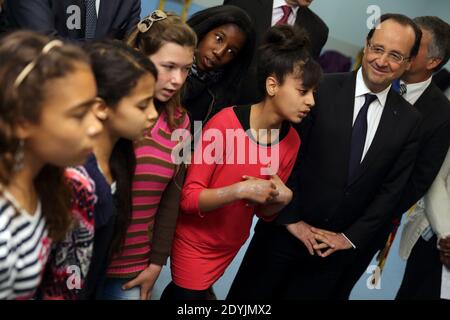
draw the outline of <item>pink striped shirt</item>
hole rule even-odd
[[[148,266],[154,225],[154,220],[162,194],[174,175],[176,165],[172,162],[171,153],[179,141],[171,141],[171,135],[172,131],[169,126],[166,113],[162,112],[157,121],[148,134],[141,140],[135,143],[136,167],[132,185],[132,216],[123,248],[120,254],[112,259],[107,271],[107,277],[133,278]],[[178,128],[189,129],[189,118],[187,114],[177,110],[175,116]]]

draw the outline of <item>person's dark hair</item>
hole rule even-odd
[[[420,28],[430,32],[432,38],[428,48],[428,57],[431,58],[433,57],[442,59],[442,61],[432,72],[436,72],[442,68],[448,61],[450,57],[450,25],[446,22],[439,18],[435,16],[423,16],[414,18],[413,20]]]
[[[255,32],[251,19],[245,11],[237,7],[228,5],[223,5],[205,9],[194,14],[187,22],[194,30],[197,35],[199,43],[204,38],[209,31],[223,25],[230,24],[236,25],[245,34],[246,38],[245,44],[233,61],[224,67],[224,73],[222,78],[217,87],[221,90],[217,93],[220,98],[227,97],[231,97],[237,91],[246,72],[249,67],[254,54],[255,46]]]
[[[383,14],[378,21],[374,27],[369,32],[366,39],[368,41],[371,39],[377,27],[383,22],[387,20],[393,20],[401,25],[406,26],[410,26],[413,30],[415,34],[415,41],[408,57],[415,57],[419,50],[422,33],[420,29],[414,21],[410,18],[406,16],[401,14],[396,14],[390,13],[388,14]]]
[[[178,15],[170,12],[164,12],[168,17],[154,22],[147,31],[143,32],[139,31],[139,24],[135,27],[126,40],[127,44],[143,53],[144,55],[149,56],[155,53],[166,43],[174,43],[184,47],[190,48],[194,51],[197,45],[197,37],[194,31],[185,23],[181,19]],[[175,110],[185,111],[181,107],[181,103],[180,92],[177,92],[169,101],[165,102],[156,101],[155,105],[159,108],[164,108],[167,113],[169,126],[173,129],[177,127],[177,123],[175,119]],[[141,21],[145,21],[150,17],[146,17]]]
[[[16,153],[19,147],[19,141],[14,129],[21,120],[39,124],[46,99],[51,89],[50,82],[64,77],[75,71],[78,65],[83,64],[89,67],[89,60],[86,54],[78,47],[71,45],[54,46],[47,54],[42,54],[43,47],[51,40],[45,36],[29,31],[17,31],[2,38],[0,42],[0,177],[0,184],[7,186],[10,182],[13,173]],[[50,237],[56,241],[63,239],[71,223],[70,205],[71,193],[64,177],[64,169],[46,163],[34,180],[34,184],[41,202],[43,216],[45,217]],[[33,68],[19,85],[15,83],[19,75],[32,61],[36,61]]]
[[[143,76],[150,74],[157,80],[157,70],[153,63],[144,55],[140,52],[118,41],[105,41],[87,46],[86,49],[90,57],[98,89],[98,96],[103,99],[108,107],[114,109],[122,99],[129,95]],[[136,160],[132,141],[122,138],[114,146],[109,163],[113,178],[116,182],[116,201],[118,216],[116,222],[115,229],[111,246],[111,254],[119,253],[125,239],[127,230],[131,220],[132,202],[132,179],[134,175]]]
[[[114,108],[122,98],[126,97],[134,88],[141,77],[149,73],[156,79],[157,77],[157,70],[153,63],[142,53],[117,40],[111,40],[89,44],[85,48],[90,57],[93,71],[96,79],[98,96],[104,100],[108,106]]]
[[[282,85],[286,75],[293,74],[301,80],[305,89],[311,89],[317,87],[322,76],[322,71],[320,66],[311,56],[309,52],[309,39],[305,31],[299,28],[286,25],[277,25],[268,30],[262,44],[258,50],[257,57],[257,82],[259,92],[263,97],[266,96],[266,79],[270,76],[275,76]]]

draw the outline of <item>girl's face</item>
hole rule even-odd
[[[113,135],[130,140],[134,140],[143,136],[145,131],[149,129],[155,122],[158,116],[153,100],[155,85],[155,79],[152,75],[147,73],[138,80],[137,84],[130,94],[120,100],[115,108],[106,108],[107,120],[104,124]]]
[[[155,88],[155,98],[162,102],[166,102],[170,99],[180,90],[186,79],[193,62],[193,48],[179,45],[174,43],[168,42],[163,45],[157,52],[149,56],[150,60],[154,63],[158,71],[158,76]]]
[[[243,46],[245,45],[246,37],[245,33],[235,24],[225,24],[209,31],[200,41],[198,45],[196,58],[198,67],[200,70],[207,71],[213,70],[221,67],[233,61],[239,53]]]
[[[273,102],[280,117],[294,123],[300,123],[307,115],[315,103],[313,94],[314,90],[312,89],[306,89],[303,87],[302,80],[299,79],[292,74],[286,75],[282,85],[279,84],[277,80],[273,79],[274,81]]]
[[[84,64],[77,63],[73,72],[62,78],[47,81],[43,89],[45,93],[39,123],[33,123],[25,122],[21,124],[26,151],[37,161],[62,167],[82,164],[93,149],[94,139],[102,129],[102,125],[91,111],[94,104],[99,103],[96,99],[96,83],[90,67]]]

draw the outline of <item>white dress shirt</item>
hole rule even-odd
[[[431,77],[426,80],[422,82],[418,83],[410,84],[406,84],[404,81],[400,80],[400,84],[405,84],[407,89],[406,93],[402,97],[412,105],[416,103],[419,98],[431,83],[432,79],[432,77]]]
[[[96,6],[97,18],[99,15],[100,1],[101,0],[96,0]]]
[[[353,125],[355,121],[359,112],[364,104],[365,100],[365,94],[369,93],[378,96],[370,105],[368,109],[367,116],[368,125],[367,130],[364,148],[360,163],[363,160],[373,140],[379,124],[381,117],[383,109],[387,99],[387,95],[391,86],[389,86],[381,92],[377,93],[372,93],[367,87],[363,79],[361,67],[357,73],[355,92],[355,100],[353,118]],[[351,245],[353,248],[357,248],[352,241],[343,233],[341,233],[344,237]]]
[[[272,19],[271,26],[273,26],[282,18],[284,14],[282,8],[281,10],[281,6],[285,5],[289,5],[283,0],[274,0],[273,3]],[[292,11],[288,19],[288,24],[292,26],[293,26],[296,20],[297,14],[299,8],[297,5],[296,7],[290,6],[292,10]]]
[[[353,125],[355,121],[360,110],[364,104],[365,100],[365,94],[369,93],[378,96],[371,104],[368,109],[367,118],[368,125],[367,130],[364,148],[361,160],[361,163],[367,153],[373,140],[377,130],[381,117],[387,98],[387,96],[391,86],[390,85],[384,90],[378,93],[372,93],[365,83],[363,79],[362,73],[362,69],[360,68],[357,73],[355,93],[355,100],[353,118]]]

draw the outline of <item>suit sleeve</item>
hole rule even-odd
[[[361,217],[352,224],[344,233],[349,240],[358,248],[364,248],[373,237],[386,222],[392,217],[392,213],[396,206],[400,197],[404,187],[407,182],[413,168],[418,149],[420,132],[419,129],[420,121],[417,121],[417,125],[412,131],[408,140],[405,144],[401,153],[387,175],[377,194],[372,202],[368,206]]]
[[[139,22],[140,21],[141,7],[141,1],[139,0],[135,0],[131,9],[129,19],[127,25],[125,29],[126,33],[127,36]]]
[[[395,211],[395,215],[399,216],[405,212],[425,194],[435,178],[443,162],[450,144],[450,119],[440,127],[433,135],[433,136],[422,144],[419,150],[418,156],[411,175],[405,187],[400,203]]]
[[[447,184],[450,174],[450,148],[446,157],[446,158],[435,180],[424,198],[427,217],[433,229],[437,234],[439,238],[442,238],[450,235],[450,188]]]
[[[314,54],[317,58],[318,59],[320,55],[322,50],[326,43],[328,39],[329,33],[329,29],[327,25],[320,19],[322,23],[321,29],[322,27],[322,33],[321,33],[319,45],[316,52]]]
[[[31,30],[51,36],[56,36],[58,35],[54,24],[55,18],[50,6],[48,0],[6,0],[6,4],[7,16],[13,27]]]
[[[299,195],[298,186],[299,161],[299,157],[298,155],[295,164],[289,177],[286,183],[287,187],[292,190],[293,196],[291,202],[283,208],[283,209],[276,218],[276,222],[279,224],[289,224],[294,223],[300,221],[299,214]]]
[[[324,23],[322,36],[319,47],[317,49],[315,53],[314,51],[314,55],[316,58],[317,59],[319,58],[323,48],[325,45],[328,39],[329,31],[328,27],[327,27]]]
[[[301,220],[301,215],[299,207],[300,200],[299,199],[300,192],[299,189],[298,184],[301,166],[301,162],[302,154],[306,152],[308,148],[309,142],[309,134],[314,122],[315,114],[316,110],[313,108],[310,114],[298,125],[294,125],[294,127],[298,133],[301,139],[301,145],[298,152],[293,168],[289,177],[286,183],[287,187],[293,191],[293,197],[290,203],[286,206],[283,209],[276,218],[276,223],[285,225],[288,224],[295,223]]]

